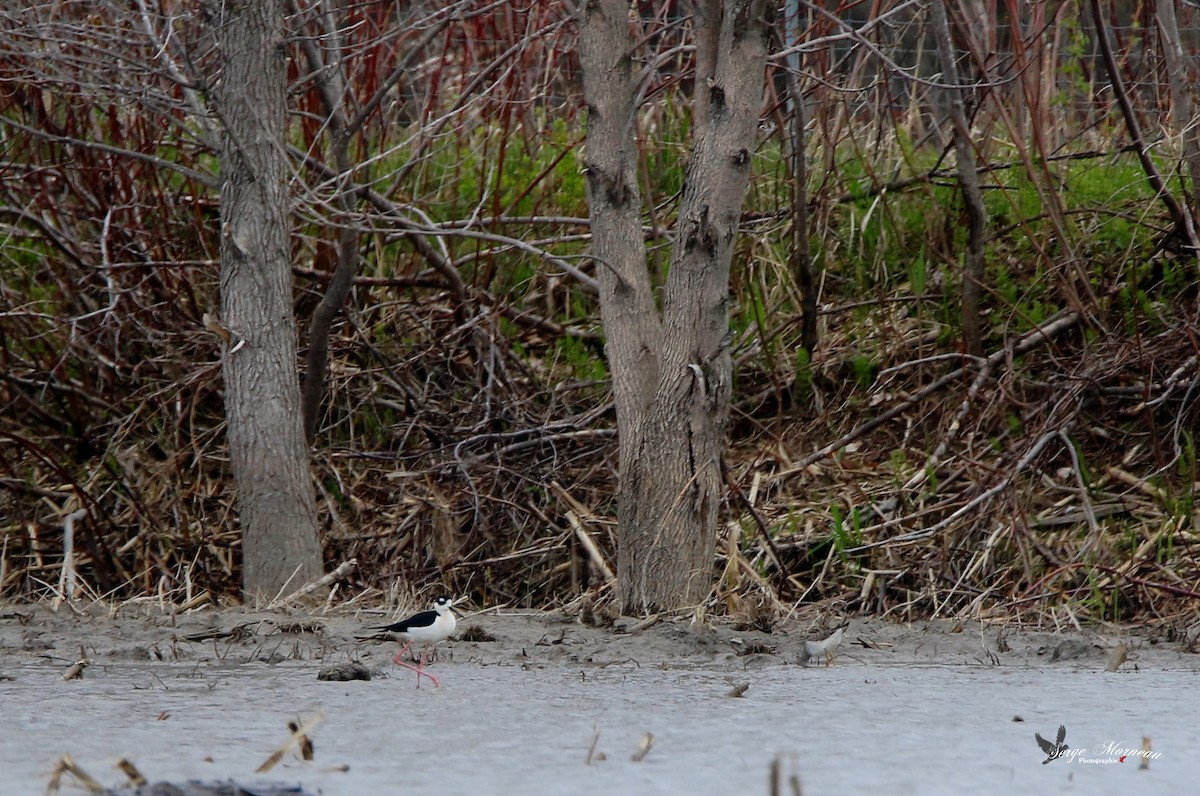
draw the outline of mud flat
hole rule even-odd
[[[806,794],[1109,793],[1191,793],[1200,776],[1192,702],[1200,679],[1200,657],[1121,629],[1065,634],[946,622],[906,625],[874,620],[853,620],[833,666],[797,666],[804,639],[822,631],[800,621],[765,633],[718,623],[698,628],[686,621],[664,621],[631,633],[632,622],[597,629],[556,614],[483,614],[461,623],[477,641],[448,641],[434,667],[443,687],[416,689],[413,674],[390,664],[395,644],[355,639],[381,615],[343,612],[318,616],[225,609],[174,616],[144,608],[56,614],[41,606],[0,605],[0,794],[42,793],[64,754],[108,788],[128,784],[114,764],[125,757],[152,781],[286,782],[312,793],[598,794],[769,793],[768,776],[776,760],[784,777],[798,775]],[[268,773],[255,772],[289,737],[288,722],[313,722],[311,761],[290,748]],[[371,681],[329,682],[316,679],[322,667],[358,660],[373,674]],[[1070,752],[1048,763],[1033,734],[1053,740],[1061,724]],[[90,662],[79,679],[62,679],[81,652]],[[1115,671],[1108,671],[1118,644],[1129,648]],[[62,793],[87,792],[65,774]]]

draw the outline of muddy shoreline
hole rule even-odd
[[[179,614],[144,605],[52,610],[44,604],[0,604],[0,676],[8,664],[38,661],[68,665],[85,656],[91,665],[118,665],[122,662],[275,663],[286,661],[356,661],[379,673],[389,673],[396,646],[368,628],[395,618],[381,610],[261,611],[245,608],[212,608]],[[439,660],[449,663],[606,666],[625,662],[640,666],[700,668],[727,671],[800,664],[804,641],[825,637],[841,619],[776,622],[770,633],[720,618],[700,624],[685,618],[647,622],[621,617],[610,626],[594,627],[561,612],[502,611],[467,612],[454,638],[439,647]],[[1118,647],[1126,651],[1116,671],[1156,668],[1200,669],[1200,655],[1189,653],[1185,644],[1166,641],[1162,634],[1142,628],[1107,627],[1059,632],[992,623],[939,620],[902,623],[870,618],[850,620],[834,664],[891,664],[1064,666],[1102,670],[1115,664]]]
[[[127,785],[116,764],[127,757],[154,781],[287,781],[309,794],[395,793],[399,787],[437,793],[502,793],[544,794],[726,792],[767,793],[767,772],[779,760],[800,774],[807,794],[882,790],[889,793],[1130,792],[1149,787],[1163,793],[1200,775],[1190,760],[1195,732],[1179,703],[1200,673],[1200,656],[1140,628],[1102,628],[1064,633],[951,620],[908,623],[852,618],[832,666],[798,664],[806,640],[825,637],[839,619],[794,619],[765,632],[721,619],[698,625],[686,619],[620,620],[599,628],[558,612],[491,611],[467,616],[432,666],[443,687],[415,689],[413,674],[391,664],[398,645],[367,630],[395,617],[380,610],[274,611],[228,608],[173,614],[145,604],[80,609],[9,603],[0,606],[0,706],[9,729],[0,740],[0,794],[44,793],[57,761],[67,754],[110,789]],[[1138,745],[1147,737],[1163,755],[1149,771],[1071,761],[1044,767],[1033,733],[1051,734],[1064,723],[1072,749]],[[315,721],[316,756],[308,762],[290,748],[275,769],[262,776],[255,769],[288,738],[287,723]],[[370,682],[320,682],[322,668],[357,661],[373,676]],[[62,677],[82,657],[89,663],[76,681]],[[649,734],[653,747],[643,760],[634,760]],[[79,791],[65,776],[63,793]]]

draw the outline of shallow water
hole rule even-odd
[[[299,782],[311,793],[599,794],[768,793],[768,769],[777,755],[784,755],[784,772],[798,774],[808,795],[841,794],[1194,793],[1200,765],[1193,753],[1200,735],[1194,715],[1197,672],[1173,670],[1119,673],[1023,667],[868,665],[842,659],[833,668],[774,666],[741,673],[610,666],[530,668],[442,662],[434,667],[444,687],[416,689],[409,673],[363,682],[319,683],[313,663],[247,664],[234,667],[132,664],[92,667],[81,681],[63,682],[59,665],[28,665],[5,669],[15,680],[0,683],[0,794],[41,793],[56,760],[65,753],[107,786],[122,784],[113,762],[126,755],[153,781],[195,779]],[[252,773],[287,737],[286,721],[320,712],[325,717],[312,733],[317,755],[308,763],[291,754],[267,776]],[[1089,748],[1089,759],[1110,758],[1108,765],[1059,759],[1044,766],[1033,732],[1052,738],[1062,723],[1071,749]],[[1139,749],[1145,734],[1162,755],[1142,771],[1133,756],[1120,763],[1097,749],[1106,743]],[[646,731],[654,735],[653,749],[640,763],[630,759]],[[595,728],[606,760],[584,763]],[[742,699],[725,697],[733,682],[752,683]]]

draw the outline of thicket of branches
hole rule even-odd
[[[1188,4],[963,2],[790,3],[781,17],[732,287],[736,406],[727,470],[727,530],[714,598],[736,613],[798,601],[906,615],[1043,612],[1077,619],[1175,616],[1198,591],[1196,508],[1197,268],[1194,181],[1200,166],[1193,119],[1197,15]],[[584,122],[571,11],[562,1],[296,3],[290,5],[295,306],[301,320],[305,397],[330,566],[355,556],[360,566],[337,585],[341,595],[440,582],[485,601],[545,605],[604,590],[612,549],[615,431],[594,294],[579,154]],[[181,602],[236,593],[239,546],[222,428],[214,129],[208,95],[219,79],[204,2],[75,3],[63,0],[0,13],[0,594],[160,595]],[[647,62],[639,138],[650,268],[660,280],[683,168],[691,64],[689,4],[645,4],[641,22],[658,55]]]

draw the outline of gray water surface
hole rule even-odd
[[[806,794],[1196,794],[1200,775],[1195,692],[1200,680],[1194,671],[1143,671],[1112,674],[1097,671],[1015,667],[879,666],[840,662],[831,668],[772,667],[736,674],[623,666],[530,668],[450,663],[435,666],[443,688],[416,690],[408,672],[366,682],[318,682],[316,663],[250,664],[227,668],[168,664],[94,666],[81,681],[62,682],[60,666],[28,666],[5,670],[16,679],[0,682],[0,794],[43,793],[55,761],[64,753],[107,786],[124,783],[112,764],[125,755],[152,780],[269,780],[302,784],[309,792],[328,794],[767,794],[770,763],[783,754],[785,774],[798,773]],[[286,721],[320,712],[325,716],[311,735],[317,753],[310,763],[291,754],[267,776],[252,773],[287,737]],[[1091,759],[1112,758],[1105,764],[1061,759],[1045,765],[1033,732],[1052,739],[1061,723],[1071,749],[1089,748]],[[1122,763],[1100,751],[1107,743],[1140,749],[1144,734],[1162,755],[1142,771],[1132,756]],[[654,736],[653,748],[641,763],[629,759],[647,731]],[[606,759],[585,764],[594,729]],[[727,698],[732,682],[751,682],[743,698]]]

